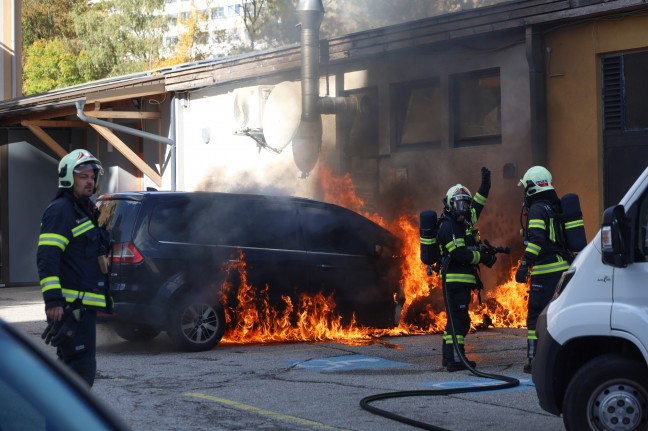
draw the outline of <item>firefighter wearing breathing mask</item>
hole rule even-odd
[[[556,286],[563,272],[568,269],[570,265],[567,256],[562,255],[558,237],[560,230],[558,216],[560,212],[560,201],[552,184],[552,175],[547,169],[541,166],[535,166],[528,169],[518,185],[524,187],[524,197],[523,214],[526,213],[526,224],[523,228],[524,243],[526,247],[515,277],[518,283],[526,283],[530,280],[527,309],[527,353],[528,361],[522,370],[526,373],[531,373],[532,367],[532,360],[535,356],[537,344],[536,323],[540,314],[550,301],[552,297]]]
[[[49,324],[42,337],[57,348],[57,356],[92,387],[96,372],[96,310],[111,311],[108,291],[106,258],[109,245],[108,233],[98,224],[98,211],[90,197],[97,191],[98,178],[103,172],[102,163],[86,150],[74,150],[61,159],[58,169],[58,192],[43,214],[37,252],[37,263],[41,289],[45,304],[45,311]]]
[[[439,223],[437,238],[443,260],[442,275],[445,279],[444,297],[447,307],[448,320],[445,327],[442,354],[442,365],[450,372],[467,369],[458,354],[464,354],[464,340],[470,329],[469,305],[472,297],[472,291],[481,288],[478,272],[478,265],[482,263],[491,268],[497,258],[492,254],[480,252],[479,247],[480,240],[476,224],[486,202],[491,185],[490,171],[483,166],[481,186],[473,198],[469,189],[460,184],[450,187],[444,199],[444,211]],[[473,361],[468,361],[472,368],[476,365]],[[453,327],[457,345],[453,335]]]

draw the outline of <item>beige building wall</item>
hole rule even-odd
[[[22,46],[21,37],[20,0],[0,0],[2,4],[0,11],[0,48],[1,52],[0,59],[0,100],[15,98],[22,96],[21,89],[22,76],[21,69]]]
[[[560,195],[569,192],[577,193],[581,201],[588,239],[592,239],[600,227],[603,205],[603,136],[602,113],[601,67],[600,57],[605,54],[640,49],[648,49],[648,16],[626,16],[622,18],[593,21],[560,29],[549,34],[546,40],[548,150],[548,167],[553,175],[555,185]]]

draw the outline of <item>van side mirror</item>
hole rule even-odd
[[[628,241],[627,231],[625,219],[625,211],[623,205],[618,205],[606,209],[603,214],[603,222],[601,228],[601,242],[602,262],[613,267],[623,268],[627,266],[629,262]]]

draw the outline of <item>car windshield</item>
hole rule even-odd
[[[111,430],[77,391],[59,374],[26,347],[18,342],[6,332],[0,332],[0,413],[0,430],[5,431],[43,430],[51,431],[64,430],[68,431]]]

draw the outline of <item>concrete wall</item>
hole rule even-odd
[[[42,214],[49,203],[54,197],[57,189],[57,171],[58,161],[26,142],[16,142],[8,145],[8,198],[12,203],[8,209],[8,213],[10,229],[8,236],[8,240],[10,252],[8,285],[15,284],[38,284],[38,277],[36,261],[36,254]]]

